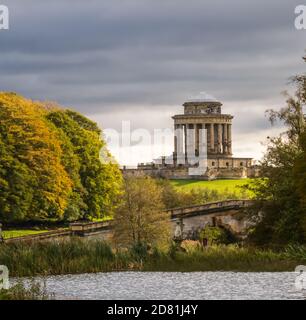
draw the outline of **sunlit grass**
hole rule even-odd
[[[48,230],[32,230],[30,229],[26,230],[20,229],[22,230],[8,230],[2,231],[2,236],[3,234],[4,239],[16,238],[17,237],[33,235],[44,233],[50,231]]]
[[[252,196],[252,192],[248,191],[242,189],[243,186],[251,182],[252,179],[240,179],[238,180],[217,180],[209,181],[187,180],[171,180],[171,184],[179,190],[186,191],[190,191],[193,189],[205,189],[214,190],[220,193],[225,192],[230,192],[243,195],[247,194],[248,198]]]
[[[109,216],[111,215],[107,216],[102,217],[104,218],[94,218],[90,220],[93,222],[105,222],[113,220],[113,216]]]

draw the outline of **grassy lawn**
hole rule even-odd
[[[40,234],[41,233],[47,232],[50,230],[8,230],[6,231],[2,231],[2,232],[4,239],[6,239],[18,237],[30,235]]]
[[[94,218],[90,221],[95,222],[104,222],[113,220],[113,216],[105,216],[102,218],[97,219],[99,218]]]
[[[251,179],[241,179],[237,180],[220,180],[208,181],[186,180],[171,180],[171,183],[177,188],[182,190],[183,191],[189,191],[193,189],[202,188],[214,190],[217,190],[218,192],[231,191],[239,193],[241,189],[239,187],[244,185],[251,181]]]

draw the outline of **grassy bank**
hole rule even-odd
[[[238,180],[220,180],[208,181],[186,180],[171,180],[172,185],[176,187],[178,190],[185,191],[190,191],[193,189],[203,189],[214,190],[218,192],[233,192],[245,196],[245,191],[243,191],[241,187],[251,181],[251,179],[240,179]],[[251,192],[248,192],[247,195],[251,196]]]
[[[280,252],[274,252],[270,250],[261,250],[253,248],[241,248],[234,246],[222,246],[205,248],[195,247],[183,252],[172,248],[166,252],[155,249],[148,252],[139,253],[134,250],[128,250],[114,251],[104,242],[73,239],[73,240],[61,243],[7,244],[0,246],[0,264],[5,265],[9,268],[11,276],[26,276],[87,273],[127,270],[148,271],[250,271],[293,271],[296,265],[306,263],[306,248],[286,250]]]
[[[40,234],[46,232],[50,231],[48,230],[41,230],[23,229],[17,230],[8,230],[2,231],[3,238],[6,239],[18,237],[32,235]]]

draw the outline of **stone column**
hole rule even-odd
[[[218,139],[217,144],[218,142],[217,148],[217,152],[219,155],[222,151],[222,124],[218,124]]]
[[[178,124],[176,127],[176,160],[177,164],[183,164],[185,163],[184,158],[185,158],[184,149],[184,127],[182,124]]]
[[[176,130],[180,127],[178,126],[180,125],[174,124],[174,152],[175,156],[177,155],[178,143],[178,130]]]
[[[194,124],[195,134],[195,155],[198,156],[199,154],[199,130],[201,129],[202,125],[200,124]]]
[[[209,137],[210,141],[210,152],[213,153],[214,153],[215,149],[214,142],[214,125],[212,122],[210,125],[210,129],[209,133],[210,139]]]
[[[223,154],[228,154],[228,131],[227,124],[224,124],[223,127]]]
[[[184,129],[184,149],[185,159],[185,163],[187,163],[187,132],[188,124],[185,124],[183,125]]]
[[[193,163],[194,159],[196,146],[195,142],[195,138],[196,124],[188,124],[187,127],[188,128],[187,133],[187,163],[190,164],[195,164]]]
[[[231,129],[232,125],[230,124],[228,124],[227,126],[227,130],[228,146],[228,154],[232,155],[232,134]]]

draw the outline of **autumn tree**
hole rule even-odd
[[[106,215],[111,215],[116,204],[116,200],[119,195],[122,181],[121,177],[121,173],[115,161],[104,161],[103,157],[109,159],[110,155],[106,149],[105,143],[101,138],[101,131],[95,123],[81,115],[71,110],[59,110],[48,114],[47,118],[54,124],[59,131],[61,136],[65,137],[65,140],[62,138],[65,155],[63,162],[70,176],[74,182],[74,188],[70,203],[68,207],[68,216],[78,209],[79,211],[72,214],[83,218],[101,218]]]
[[[161,188],[154,179],[147,177],[126,177],[124,180],[124,192],[121,197],[121,203],[115,213],[114,220],[114,230],[115,228],[114,238],[115,242],[120,245],[131,246],[142,244],[159,245],[167,243],[170,238],[170,217],[164,210],[164,206],[162,198],[162,192]]]
[[[72,187],[72,183],[61,162],[62,150],[56,134],[48,125],[47,121],[44,117],[45,114],[38,104],[14,94],[8,94],[2,93],[0,96],[0,138],[1,143],[0,152],[0,177],[1,181],[0,204],[0,209],[2,220],[21,219],[27,217],[28,219],[45,218],[62,218]]]
[[[117,164],[103,161],[101,155],[108,151],[101,152],[106,147],[101,135],[101,131],[95,123],[74,111],[66,110],[53,103],[34,102],[12,93],[0,93],[0,219],[4,221],[51,219],[60,220],[68,220],[100,218],[111,214],[120,190],[121,174]]]

